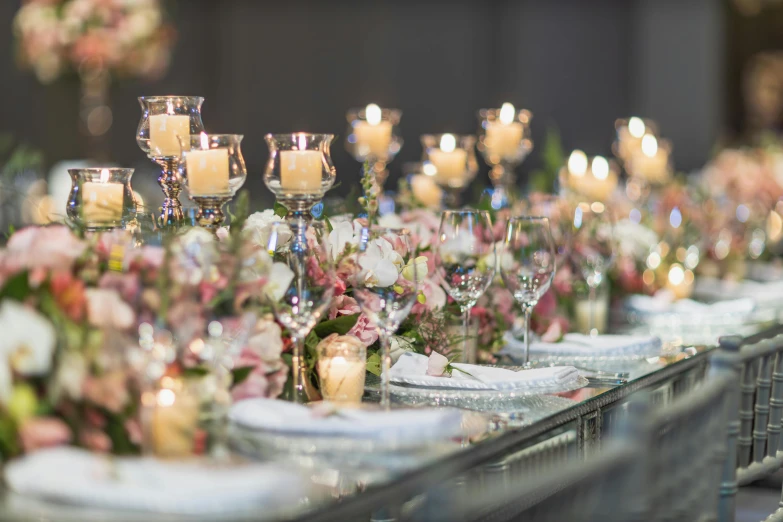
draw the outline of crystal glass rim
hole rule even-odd
[[[176,95],[156,95],[152,96],[141,96],[137,98],[141,102],[150,102],[154,103],[167,101],[171,99],[184,99],[198,102],[202,104],[205,98],[200,96]]]
[[[390,108],[378,107],[381,109],[382,121],[391,121],[394,123],[398,123],[403,113],[402,109],[394,108]],[[362,120],[366,120],[366,106],[364,107],[357,107],[349,108],[346,113],[349,122],[353,121],[352,120],[351,116]]]
[[[517,216],[509,218],[509,223],[517,221],[542,221],[549,222],[549,218],[544,216]]]
[[[318,138],[325,139],[327,138],[334,139],[335,134],[321,133],[295,132],[289,133],[268,133],[263,137],[267,140],[272,139],[276,141],[280,141],[283,139],[299,136],[305,136],[311,138]]]
[[[464,208],[460,209],[446,209],[442,211],[442,215],[450,214],[453,215],[462,215],[471,214],[482,215],[486,215],[491,218],[490,214],[488,210],[469,208]]]
[[[109,173],[115,173],[123,175],[129,174],[133,174],[135,170],[134,168],[112,167],[89,167],[85,168],[72,168],[68,169],[69,174],[96,174],[100,175],[104,171],[109,171]]]
[[[477,111],[477,116],[481,119],[487,119],[490,114],[494,115],[499,114],[502,108],[482,108]],[[524,114],[529,121],[534,115],[530,110],[522,108],[523,109],[515,109],[515,121],[520,121],[519,116]],[[530,122],[526,121],[525,124]]]
[[[214,139],[218,140],[223,139],[235,140],[238,142],[244,139],[244,135],[240,134],[211,134],[203,132],[198,134],[191,134],[187,136],[183,136],[177,135],[177,138],[182,144],[185,139],[187,139],[191,141],[195,138],[201,139],[201,135],[205,135],[209,140]]]

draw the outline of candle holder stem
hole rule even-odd
[[[196,201],[199,208],[196,218],[200,226],[215,234],[222,225],[225,219],[225,216],[222,207],[232,198],[224,197],[201,197],[197,196],[192,198]]]
[[[158,217],[158,226],[162,228],[178,228],[184,224],[185,218],[183,209],[179,199],[179,195],[181,191],[181,184],[177,168],[177,163],[176,159],[162,159],[160,163],[162,170],[158,178],[158,182],[164,194],[165,198]]]
[[[515,178],[512,166],[504,162],[493,165],[489,175],[493,186],[493,194],[492,199],[494,204],[492,208],[506,208],[511,205],[512,195],[512,189],[515,183]]]

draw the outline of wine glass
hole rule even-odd
[[[475,363],[475,353],[468,353],[467,346],[470,311],[489,286],[495,273],[495,245],[493,240],[491,218],[487,211],[464,209],[462,210],[448,210],[443,212],[437,237],[435,241],[436,255],[435,262],[441,282],[447,292],[459,305],[463,318],[463,347],[461,358],[463,362]]]
[[[418,283],[426,274],[426,259],[416,257],[409,231],[405,229],[395,229],[375,226],[361,228],[357,261],[359,269],[354,279],[354,296],[361,310],[378,329],[382,352],[381,406],[389,410],[390,402],[389,373],[391,365],[390,336],[394,334],[410,312],[418,297]]]
[[[529,357],[530,345],[530,319],[532,310],[551,285],[556,269],[555,245],[551,234],[549,221],[546,217],[523,216],[512,218],[508,222],[499,264],[502,278],[506,286],[523,309],[525,321],[525,367],[530,367]]]
[[[293,343],[292,371],[293,385],[293,401],[299,403],[307,399],[315,399],[316,395],[304,373],[303,356],[305,339],[315,325],[321,320],[330,305],[334,290],[335,272],[327,254],[326,239],[326,230],[323,223],[298,220],[292,223],[284,222],[271,223],[265,230],[262,239],[267,251],[272,257],[268,261],[268,280],[264,287],[264,293],[277,319],[290,333]]]
[[[597,336],[599,332],[595,320],[597,291],[613,263],[615,252],[613,236],[613,219],[611,214],[602,203],[580,203],[573,211],[571,242],[571,254],[575,264],[581,272],[587,284],[589,293],[589,308],[588,331],[591,336]]]

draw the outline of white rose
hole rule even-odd
[[[264,292],[267,298],[275,302],[279,302],[283,297],[287,291],[294,277],[294,273],[286,264],[277,262],[272,264],[268,277],[268,281],[264,287]]]
[[[0,351],[3,356],[0,366],[5,366],[5,361],[9,361],[12,368],[17,372],[23,375],[42,375],[50,370],[56,342],[56,334],[54,328],[48,319],[36,311],[12,300],[4,300],[0,306]],[[1,371],[7,371],[6,367]]]

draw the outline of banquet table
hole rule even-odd
[[[366,459],[332,461],[326,464],[314,454],[286,455],[281,447],[265,455],[255,454],[253,445],[243,444],[241,433],[235,446],[238,453],[250,457],[275,460],[304,469],[315,485],[310,495],[294,506],[272,510],[261,509],[220,518],[226,520],[365,521],[413,519],[427,520],[426,509],[437,509],[438,502],[446,502],[461,491],[479,492],[483,489],[501,487],[509,476],[523,472],[534,474],[536,469],[554,466],[589,455],[598,449],[607,433],[625,420],[630,397],[644,393],[653,404],[665,404],[691,389],[705,377],[712,347],[708,346],[678,347],[657,360],[645,360],[624,383],[590,385],[579,390],[552,395],[544,414],[533,409],[516,414],[512,412],[482,412],[492,428],[478,440],[453,441],[428,448],[423,452]],[[25,497],[5,490],[0,507],[0,520],[150,520],[150,514],[117,511],[59,504]],[[209,520],[210,518],[155,515],[154,520],[174,521]],[[783,333],[783,324],[769,328]],[[769,330],[751,336],[769,335]]]

